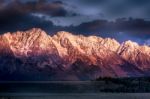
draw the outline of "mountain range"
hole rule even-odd
[[[71,33],[63,31],[58,32],[52,36],[49,35],[44,31],[38,28],[34,28],[26,31],[19,31],[12,33],[5,33],[0,36],[0,81],[9,80],[15,80],[19,81],[26,80],[55,80],[59,81],[64,80],[93,80],[100,77],[110,77],[114,78],[129,77],[145,77],[150,76],[150,47],[145,45],[140,45],[135,42],[129,40],[121,43],[112,38],[102,38],[97,36],[93,36],[75,35]]]

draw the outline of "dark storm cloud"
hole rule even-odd
[[[19,0],[10,0],[9,2],[5,0],[6,1],[2,1],[4,2],[0,4],[4,4],[4,3],[8,2],[4,7],[3,5],[3,9],[0,10],[1,16],[4,12],[6,16],[8,12],[8,14],[10,13],[25,14],[33,12],[38,12],[45,13],[52,16],[64,16],[68,13],[67,12],[62,6],[63,5],[62,2],[52,2],[48,3],[46,0],[32,1],[24,2],[24,3]]]
[[[82,23],[96,20],[101,19],[114,20],[118,18],[127,17],[140,18],[149,19],[150,15],[149,13],[150,9],[150,5],[149,0],[56,0],[58,1],[54,0],[1,0],[0,5],[3,5],[1,6],[0,7],[0,15],[6,15],[3,17],[10,16],[8,17],[12,16],[9,14],[23,14],[27,13],[28,14],[33,13],[31,14],[37,17],[41,16],[45,16],[41,18],[41,19],[45,20],[44,18],[46,17],[47,22],[48,21],[52,21],[54,25],[61,26],[65,26],[76,25],[76,26]],[[6,13],[1,13],[4,12]]]
[[[77,20],[79,25],[83,19],[94,21],[92,20],[96,19],[95,20],[103,18],[109,20],[113,20],[117,18],[126,17],[146,18],[150,17],[149,13],[150,7],[150,0],[56,0],[58,1],[54,0],[1,0],[0,3],[0,11],[10,13],[33,13],[37,13],[44,14],[55,17],[60,17],[58,18],[52,20],[56,20],[58,21],[65,19],[66,17],[70,20],[70,24],[68,21],[68,25],[74,24],[78,23],[77,22]],[[60,23],[60,25],[63,25],[61,22]],[[68,17],[69,15],[69,19]]]
[[[42,20],[33,16],[31,16],[31,13],[39,13],[46,14],[52,17],[62,16],[66,16],[68,13],[63,7],[63,3],[60,1],[55,1],[49,2],[45,0],[32,0],[34,1],[28,0],[30,1],[22,0],[1,0],[0,3],[0,31],[1,33],[9,31],[12,32],[10,31],[22,30],[29,29],[33,27],[38,27],[46,30],[51,29],[54,27],[52,22],[50,21],[48,21]]]

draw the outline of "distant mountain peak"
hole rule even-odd
[[[64,31],[60,31],[55,34],[60,37],[61,35],[61,37],[64,36],[73,35],[71,33]]]
[[[49,73],[53,76],[50,76],[51,79],[58,78],[58,80],[65,79],[69,80],[73,77],[75,79],[82,79],[82,77],[88,79],[94,79],[98,77],[117,77],[140,76],[144,76],[144,75],[148,76],[150,71],[150,47],[146,46],[141,46],[136,43],[129,40],[121,44],[114,39],[108,38],[104,38],[93,36],[75,35],[71,33],[63,31],[57,32],[55,35],[51,36],[42,30],[38,28],[34,28],[27,31],[19,31],[12,33],[6,33],[0,36],[0,60],[2,64],[0,64],[0,69],[1,71],[8,66],[7,69],[14,73],[17,71],[17,73],[25,71],[23,75],[30,71],[31,74],[36,73],[40,74],[40,70],[46,73],[41,73],[41,75],[49,74]],[[27,70],[18,69],[13,70],[7,65],[13,64],[12,68],[27,68]],[[17,58],[21,62],[15,62]],[[6,56],[11,56],[10,58],[6,58]],[[67,75],[68,79],[64,77]],[[32,69],[32,71],[29,70]]]

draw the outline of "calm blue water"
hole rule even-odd
[[[42,93],[33,94],[29,93],[31,94],[23,93],[25,94],[16,94],[10,95],[12,94],[7,95],[9,94],[1,96],[0,95],[0,99],[150,99],[150,93],[103,93],[87,94],[40,94]]]
[[[116,93],[118,92],[112,93],[109,92],[109,93],[102,92],[98,89],[106,88],[106,85],[103,85],[103,82],[99,82],[83,81],[85,82],[79,81],[46,81],[48,82],[42,81],[38,82],[34,82],[28,81],[30,82],[0,82],[0,99],[39,99],[77,99],[150,99],[150,93]],[[112,85],[114,86],[107,85],[107,88],[116,88],[120,86]]]

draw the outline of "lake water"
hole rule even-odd
[[[39,93],[34,94],[30,93],[27,94],[27,93],[22,94],[24,93],[20,94],[9,94],[8,96],[8,93],[5,97],[5,95],[0,97],[0,99],[150,99],[150,94],[148,93],[97,93],[93,94],[95,93],[91,94],[45,94],[47,93],[43,94]]]
[[[28,98],[35,99],[50,99],[48,98],[55,99],[94,99],[150,99],[150,93],[121,93],[113,92],[114,93],[107,92],[109,93],[101,92],[99,89],[105,88],[106,86],[102,84],[104,82],[99,82],[83,81],[85,82],[77,81],[46,81],[48,82],[42,81],[38,82],[34,82],[28,81],[30,82],[25,81],[27,82],[0,82],[0,99],[30,99]],[[107,86],[109,89],[109,87],[114,88],[119,87],[114,85],[115,86]]]

